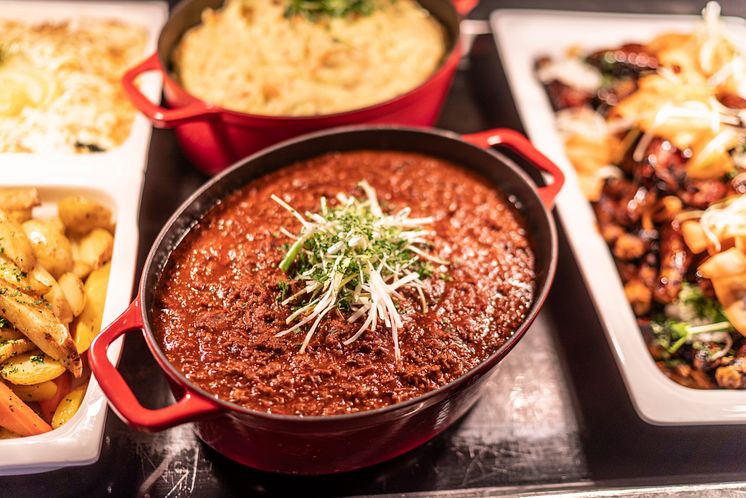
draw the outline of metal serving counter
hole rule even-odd
[[[101,459],[96,464],[38,475],[3,478],[0,496],[154,496],[323,496],[392,494],[437,495],[452,497],[567,493],[573,496],[727,496],[746,491],[746,450],[746,426],[688,427],[654,427],[640,420],[631,405],[572,255],[561,237],[559,269],[551,296],[531,331],[503,363],[487,387],[479,404],[451,429],[420,448],[385,464],[341,475],[314,477],[293,477],[267,474],[241,467],[209,449],[185,426],[155,434],[136,433],[110,412]],[[440,127],[465,133],[495,127],[521,128],[491,35],[476,37],[470,57],[462,63],[441,118]],[[156,131],[152,141],[140,216],[140,265],[162,224],[182,201],[205,180],[183,157],[171,131]],[[564,2],[483,0],[469,18],[484,19],[496,8],[532,7],[645,12],[697,13],[703,2],[663,1],[570,1]],[[173,402],[166,384],[140,337],[134,334],[127,339],[119,369],[146,405],[154,408]],[[743,14],[746,1],[722,2],[727,15]]]

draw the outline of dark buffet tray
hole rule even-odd
[[[429,443],[393,461],[351,473],[310,478],[272,475],[241,467],[202,445],[187,425],[157,434],[134,433],[110,412],[101,458],[96,464],[38,475],[1,478],[0,496],[197,496],[328,496],[412,493],[418,495],[479,496],[570,493],[580,496],[596,496],[602,488],[613,494],[644,496],[663,494],[726,496],[737,490],[746,490],[746,437],[746,426],[655,427],[640,420],[631,405],[577,267],[561,234],[559,269],[552,292],[542,314],[522,342],[501,365],[477,406],[459,423]],[[477,37],[470,57],[459,71],[438,126],[460,132],[472,132],[494,127],[521,128],[491,36]],[[140,267],[160,227],[181,202],[206,179],[192,168],[179,150],[172,131],[155,131],[152,141],[140,215]],[[578,0],[564,2],[483,0],[469,18],[485,20],[494,8],[557,8],[641,12],[697,13],[704,2],[685,1],[629,2]],[[173,401],[165,381],[151,358],[141,337],[129,336],[121,362],[121,371],[147,407],[163,406]],[[740,15],[736,2],[722,2],[725,15]]]

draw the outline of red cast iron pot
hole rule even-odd
[[[133,104],[158,127],[168,128],[175,127],[177,136],[188,157],[205,173],[214,174],[248,155],[268,146],[292,137],[322,129],[359,123],[391,123],[407,125],[430,126],[434,123],[445,98],[461,54],[459,39],[459,13],[466,14],[479,0],[454,0],[455,4],[448,0],[418,0],[446,29],[450,45],[446,55],[438,70],[425,82],[407,93],[382,103],[352,111],[324,115],[297,117],[255,115],[228,110],[203,101],[191,95],[173,79],[169,71],[172,52],[186,30],[200,23],[200,15],[205,8],[219,8],[225,0],[185,0],[178,5],[166,23],[159,37],[157,52],[124,75],[122,83]],[[141,93],[135,83],[138,76],[148,71],[157,71],[163,74],[165,100],[170,108],[165,108],[151,102]]]
[[[427,441],[458,419],[477,401],[480,388],[498,364],[517,343],[535,318],[546,297],[555,271],[557,244],[555,226],[549,212],[564,180],[558,168],[530,145],[526,138],[511,130],[496,130],[462,137],[447,131],[386,126],[357,126],[319,132],[282,143],[245,159],[209,182],[184,203],[162,230],[148,256],[139,285],[139,295],[129,308],[97,337],[90,349],[90,365],[112,407],[125,422],[140,430],[157,431],[192,421],[199,437],[219,452],[245,465],[267,471],[306,474],[334,473],[371,465],[397,456]],[[156,284],[172,252],[192,226],[213,206],[232,191],[263,175],[299,160],[311,158],[330,151],[361,149],[412,151],[443,158],[479,173],[513,201],[523,215],[535,255],[536,267],[536,292],[534,301],[521,325],[502,347],[477,367],[453,382],[416,398],[379,409],[338,416],[287,416],[254,411],[217,398],[190,382],[167,360],[152,331],[151,318]],[[143,408],[107,356],[107,347],[119,337],[130,332],[143,332],[150,350],[167,377],[178,402],[166,408],[154,410]],[[505,146],[554,178],[549,186],[537,188],[525,173],[504,156],[488,148],[494,145]]]

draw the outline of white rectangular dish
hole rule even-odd
[[[135,2],[88,2],[0,0],[0,18],[31,22],[57,22],[81,18],[95,18],[114,19],[135,24],[146,28],[148,36],[141,59],[155,51],[160,31],[168,16],[168,5],[161,1]],[[130,135],[122,144],[108,151],[87,154],[33,153],[0,153],[0,168],[4,170],[10,168],[32,168],[39,164],[53,162],[63,169],[72,164],[86,165],[93,171],[118,169],[144,171],[147,163],[147,153],[152,131],[151,123],[140,113],[136,111]],[[162,87],[162,80],[156,73],[143,75],[139,83],[144,94],[151,100],[159,101]]]
[[[652,424],[670,425],[719,424],[746,423],[746,398],[742,392],[726,390],[697,390],[682,386],[669,379],[658,369],[648,351],[632,310],[628,303],[610,251],[598,231],[593,210],[581,191],[576,174],[565,153],[563,142],[555,127],[554,114],[543,87],[534,75],[534,64],[538,56],[560,56],[571,46],[595,49],[616,46],[625,42],[646,41],[663,32],[690,31],[699,20],[699,16],[610,14],[535,10],[502,10],[493,12],[490,21],[502,63],[518,110],[527,133],[536,147],[559,165],[568,181],[556,201],[558,212],[604,328],[608,340],[634,406],[640,417]],[[731,38],[739,46],[746,46],[746,22],[742,19],[729,18],[724,20]]]
[[[129,305],[136,269],[138,242],[137,215],[139,208],[141,180],[133,175],[128,178],[115,175],[108,178],[95,177],[85,174],[84,168],[59,168],[55,164],[34,170],[33,180],[26,170],[3,173],[2,187],[35,187],[39,190],[43,205],[35,209],[35,216],[54,216],[56,212],[56,202],[64,196],[82,194],[98,201],[112,209],[116,223],[112,263],[102,323],[108,324]],[[65,466],[90,464],[97,460],[100,452],[107,407],[106,400],[96,381],[92,378],[80,409],[70,422],[60,428],[45,434],[23,438],[0,440],[0,476],[41,472]],[[121,341],[108,350],[111,361],[118,361],[121,350]]]

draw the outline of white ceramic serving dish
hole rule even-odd
[[[56,212],[55,202],[64,196],[78,193],[92,197],[109,206],[115,214],[116,226],[112,264],[102,324],[107,325],[126,308],[131,300],[137,261],[139,207],[149,144],[152,130],[151,124],[137,112],[131,134],[121,146],[107,152],[90,154],[0,154],[0,187],[31,186],[40,189],[43,205],[35,210],[35,216],[53,216]],[[83,465],[95,462],[100,454],[107,411],[107,402],[97,382],[92,378],[79,412],[65,426],[42,435],[16,439],[0,440],[0,476],[43,472],[68,466]],[[114,18],[144,26],[148,29],[148,40],[141,57],[154,52],[160,29],[169,15],[166,2],[89,2],[11,1],[0,0],[0,17],[34,21],[57,21],[82,17]],[[154,101],[160,98],[161,80],[145,75],[141,83],[144,92]],[[121,352],[121,340],[108,350],[110,359],[117,363]]]
[[[148,32],[148,39],[142,54],[142,59],[156,50],[157,41],[160,31],[168,16],[168,5],[160,1],[138,2],[102,2],[94,1],[82,2],[19,0],[0,0],[0,17],[32,22],[59,21],[78,18],[99,18],[116,19],[145,27]],[[13,168],[31,168],[40,163],[51,161],[63,169],[72,164],[88,165],[93,169],[138,169],[143,172],[147,163],[147,153],[152,131],[152,124],[140,113],[136,111],[130,136],[119,146],[106,152],[86,154],[64,153],[0,153],[0,169]],[[142,76],[140,83],[143,93],[151,100],[160,101],[162,82],[155,71]]]
[[[693,16],[608,14],[535,10],[500,10],[493,12],[490,21],[502,63],[518,110],[527,133],[536,147],[559,165],[565,174],[567,182],[556,202],[558,212],[605,329],[606,335],[636,411],[648,423],[664,425],[723,424],[746,423],[746,397],[742,391],[716,390],[697,390],[684,387],[667,378],[657,367],[647,349],[632,311],[624,295],[622,283],[607,245],[598,232],[594,214],[590,205],[581,192],[574,170],[565,154],[563,143],[554,125],[554,114],[544,89],[534,76],[533,63],[540,55],[559,56],[569,47],[577,45],[587,49],[610,47],[626,42],[645,41],[661,33],[673,31],[690,31],[701,18]],[[742,19],[726,18],[725,22],[731,39],[741,47],[746,47],[746,22]]]
[[[105,178],[86,175],[85,168],[61,168],[52,165],[34,170],[33,180],[27,172],[19,170],[3,174],[2,187],[33,186],[39,189],[43,205],[35,209],[34,215],[40,217],[56,215],[56,202],[65,195],[82,194],[102,202],[113,210],[117,224],[114,236],[114,250],[103,318],[103,324],[111,322],[128,305],[131,298],[136,268],[138,243],[137,215],[139,208],[141,181],[133,175],[129,177],[115,175]],[[81,408],[71,421],[62,427],[42,435],[23,438],[0,440],[0,475],[41,472],[65,466],[90,464],[97,460],[100,452],[107,407],[106,400],[96,381],[92,378]],[[117,361],[121,351],[121,342],[108,350],[111,361]]]

